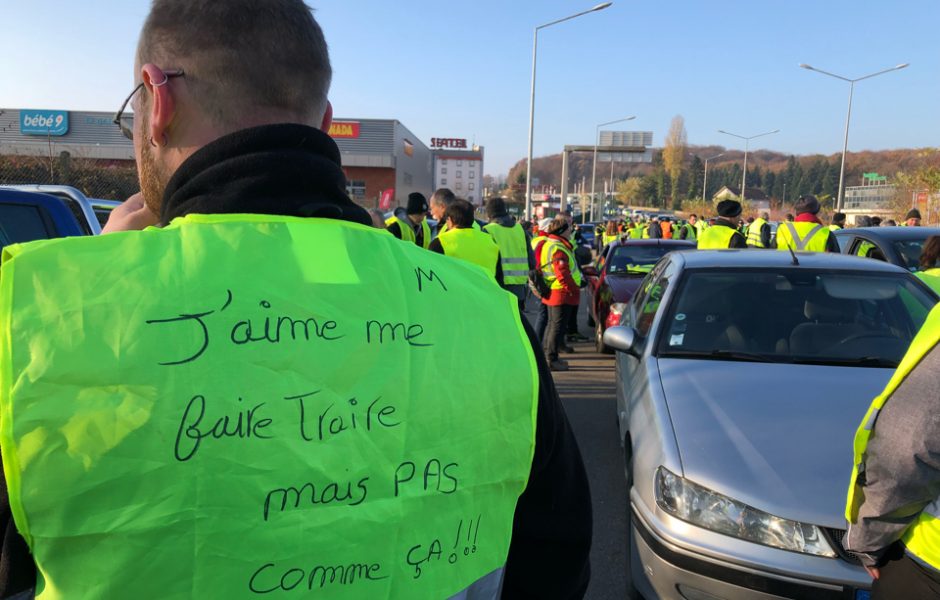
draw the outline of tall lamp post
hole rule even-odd
[[[533,52],[531,86],[528,143],[525,198],[526,218],[530,221],[532,216],[531,193],[531,178],[533,147],[534,117],[537,48],[538,34],[539,30],[576,18],[580,16],[605,9],[612,5],[612,2],[604,2],[582,12],[538,26],[534,30]]]
[[[750,140],[779,132],[781,130],[777,129],[772,131],[762,133],[751,136],[743,136],[723,130],[717,130],[721,133],[725,134],[745,140],[744,167],[742,177],[741,195],[742,205],[746,200],[746,186],[747,164],[747,158]]]
[[[836,210],[840,212],[843,206],[844,190],[844,177],[847,148],[854,84],[859,81],[867,79],[886,73],[902,69],[907,67],[910,63],[903,63],[887,69],[861,77],[855,79],[851,79],[822,70],[804,63],[799,65],[802,68],[813,71],[845,81],[850,83],[850,89],[848,101],[848,107],[845,125],[844,140],[840,172],[840,176]]]
[[[627,121],[634,120],[636,116],[632,116],[599,124],[596,127],[595,143],[594,147],[591,189],[591,221],[594,222],[595,193],[596,173],[596,168],[599,139],[599,132],[601,127]]]
[[[703,182],[703,193],[702,197],[703,205],[706,201],[707,175],[708,161],[724,156],[724,153],[721,153],[705,159],[704,173]]]

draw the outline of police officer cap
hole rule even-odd
[[[428,212],[428,202],[424,195],[418,192],[413,192],[408,195],[407,214],[419,214]]]
[[[905,220],[913,218],[918,219],[922,219],[921,214],[918,209],[915,208],[910,210],[907,214],[905,218]]]
[[[742,212],[742,207],[740,203],[734,200],[723,200],[718,203],[716,209],[719,216],[729,218],[739,216]]]
[[[809,213],[816,214],[820,211],[820,205],[817,199],[814,195],[804,195],[799,198],[794,205],[794,209],[797,214]]]

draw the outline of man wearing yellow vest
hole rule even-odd
[[[830,231],[837,231],[845,228],[846,218],[848,217],[843,213],[837,212],[832,215],[831,223],[829,226]]]
[[[845,548],[857,554],[874,579],[872,596],[875,600],[940,598],[940,387],[937,382],[940,371],[940,307],[931,312],[884,391],[873,402],[863,419],[855,437],[853,466],[846,508],[846,517],[849,524],[844,543]]]
[[[697,249],[726,249],[747,248],[745,237],[737,229],[740,223],[742,210],[741,204],[734,200],[721,200],[716,207],[718,215],[713,226],[707,228],[700,234],[697,240]]]
[[[698,218],[696,214],[691,214],[688,219],[689,220],[679,228],[678,239],[690,241],[696,241],[698,234],[698,227],[697,229]]]
[[[524,310],[528,277],[528,272],[535,267],[534,255],[527,236],[521,225],[509,214],[502,198],[495,196],[488,199],[486,203],[486,212],[489,222],[483,229],[492,236],[499,248],[503,279],[503,287],[518,297],[520,310]]]
[[[444,215],[447,226],[447,230],[440,234],[431,244],[429,249],[434,252],[466,261],[481,267],[488,273],[502,286],[504,282],[499,247],[490,235],[472,227],[474,216],[474,206],[466,200],[458,199],[447,208]]]
[[[820,204],[814,195],[804,195],[799,198],[794,206],[796,216],[793,221],[786,221],[778,226],[775,243],[777,249],[782,251],[807,252],[828,252],[839,253],[840,251],[836,238],[828,228],[818,219],[817,215],[820,210]]]
[[[428,213],[428,204],[423,194],[416,192],[411,192],[408,197],[407,207],[404,211],[396,210],[394,215],[386,221],[387,230],[398,239],[414,243],[423,248],[428,248],[431,240],[431,232],[426,218]]]
[[[435,236],[446,230],[446,223],[445,212],[448,206],[457,199],[455,194],[448,188],[438,188],[432,195],[429,202],[431,217],[437,221]]]
[[[0,442],[7,494],[0,497],[6,528],[0,552],[0,598],[34,589],[38,599],[244,598],[264,594],[348,598],[577,598],[588,587],[591,510],[587,479],[574,438],[533,333],[521,320],[515,302],[481,269],[416,248],[371,227],[368,213],[347,198],[338,148],[327,134],[333,112],[326,98],[332,73],[324,35],[302,0],[155,1],[142,31],[134,68],[133,123],[115,117],[133,138],[142,194],[114,211],[106,235],[5,246],[0,274]],[[441,368],[477,376],[471,383],[440,387]]]
[[[760,216],[752,221],[748,227],[746,236],[746,240],[748,247],[763,249],[770,248],[771,228],[768,222],[770,215],[766,212],[762,212]]]

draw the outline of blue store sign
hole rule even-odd
[[[68,131],[69,127],[68,112],[64,111],[42,110],[33,110],[25,109],[20,111],[20,133],[26,135],[37,135],[64,136]]]

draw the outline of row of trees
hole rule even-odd
[[[739,162],[709,165],[706,183],[704,157],[689,153],[683,117],[677,116],[672,120],[664,148],[654,153],[652,171],[646,175],[629,177],[620,181],[617,187],[617,196],[620,203],[678,209],[686,203],[702,200],[704,184],[704,196],[708,201],[724,186],[740,188],[742,179],[742,167]],[[840,164],[821,156],[801,161],[791,155],[782,171],[762,170],[759,165],[749,168],[745,186],[761,190],[776,203],[786,204],[803,194],[815,194],[825,206],[837,196]]]

